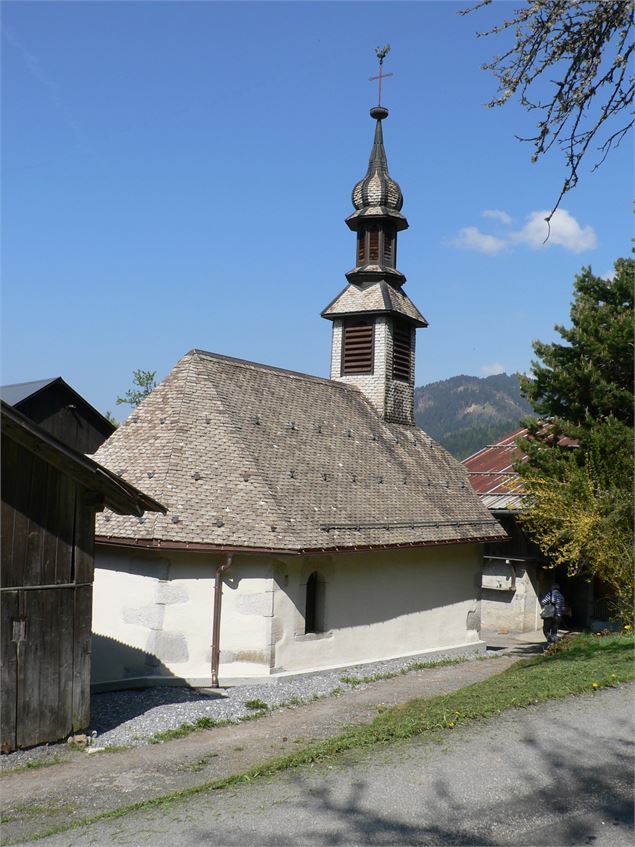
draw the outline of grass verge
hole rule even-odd
[[[69,758],[56,756],[49,759],[30,761],[23,765],[17,766],[14,768],[7,769],[0,772],[0,778],[8,776],[12,776],[18,773],[25,772],[31,770],[44,768],[69,761]]]
[[[206,717],[201,717],[190,723],[185,723],[176,728],[156,733],[148,739],[150,743],[155,744],[163,743],[168,741],[185,737],[195,732],[225,726],[235,722],[230,720],[217,720]]]
[[[631,681],[635,676],[633,661],[633,637],[631,633],[604,637],[579,636],[564,643],[556,653],[520,661],[507,670],[486,680],[445,695],[426,700],[418,699],[382,712],[369,724],[353,726],[339,736],[311,744],[304,749],[244,772],[180,791],[167,796],[139,802],[31,837],[35,841],[64,831],[123,816],[132,812],[167,805],[197,794],[249,783],[266,776],[271,776],[289,769],[328,759],[348,750],[366,748],[426,734],[437,737],[439,731],[451,731],[459,724],[465,724],[500,714],[505,711],[578,694],[589,693]]]
[[[424,670],[462,663],[469,660],[464,657],[460,657],[455,659],[447,659],[431,662],[414,662],[396,671],[381,672],[368,676],[346,676],[340,677],[340,682],[355,687],[359,685],[394,678],[400,675],[405,675],[411,672]]]

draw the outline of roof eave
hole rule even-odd
[[[65,445],[33,422],[12,406],[2,401],[2,427],[3,433],[59,470],[66,473],[88,489],[98,492],[102,495],[104,504],[119,514],[141,515],[145,511],[161,512],[165,514],[167,510],[164,506],[89,457]]]
[[[508,535],[499,535],[466,537],[459,539],[442,539],[411,542],[362,545],[338,545],[294,548],[257,546],[221,545],[182,541],[169,541],[158,539],[145,539],[99,535],[95,535],[95,543],[102,546],[153,550],[162,549],[175,551],[194,552],[239,553],[249,555],[265,554],[294,556],[339,553],[370,552],[374,550],[411,549],[440,546],[493,543],[507,541]]]
[[[373,309],[369,310],[361,310],[334,312],[327,314],[325,309],[320,315],[327,320],[334,320],[349,317],[360,317],[370,315],[390,315],[397,316],[401,319],[410,323],[419,328],[426,328],[429,324],[422,315],[422,321],[414,318],[398,310],[392,309]]]

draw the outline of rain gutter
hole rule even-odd
[[[219,688],[219,679],[218,675],[219,669],[220,643],[220,632],[222,597],[222,580],[223,574],[232,566],[233,554],[231,553],[226,554],[224,562],[216,569],[214,589],[213,610],[212,642],[211,647],[211,684],[212,688]]]

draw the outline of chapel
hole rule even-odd
[[[383,137],[386,107],[371,108],[374,134],[367,171],[352,189],[353,210],[345,222],[353,234],[355,262],[344,288],[321,313],[333,325],[329,380],[193,348],[99,449],[94,458],[162,503],[168,511],[135,518],[106,511],[97,517],[97,549],[93,620],[93,683],[99,688],[152,684],[216,685],[407,656],[463,655],[485,650],[479,634],[482,545],[505,538],[505,533],[471,488],[464,467],[414,424],[415,334],[428,323],[404,291],[405,277],[397,267],[397,237],[408,228],[401,189],[389,173]]]

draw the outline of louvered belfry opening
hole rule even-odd
[[[357,265],[361,265],[364,264],[365,258],[365,232],[362,230],[357,233]]]
[[[409,324],[404,321],[399,321],[395,320],[393,331],[393,379],[409,382],[411,377],[411,328]]]
[[[395,261],[396,234],[393,227],[388,227],[384,232],[384,247],[383,251],[384,257],[384,264],[390,267],[395,267]]]
[[[379,232],[378,228],[374,227],[369,232],[369,241],[368,258],[369,262],[379,262]]]
[[[374,336],[374,322],[369,320],[349,320],[344,325],[344,334],[342,352],[342,363],[341,374],[373,374]]]

